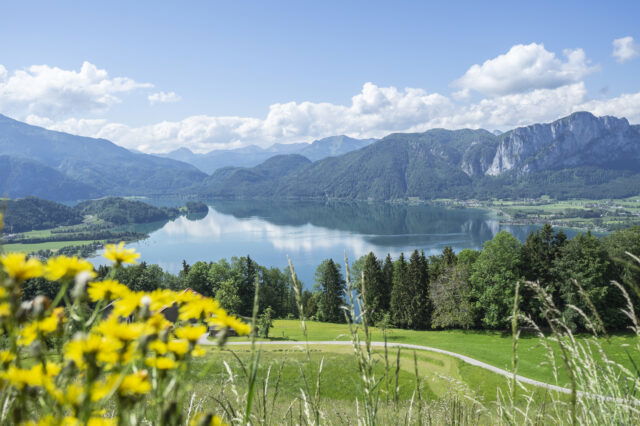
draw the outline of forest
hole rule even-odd
[[[308,283],[301,296],[305,314],[309,319],[337,323],[347,321],[343,308],[350,290],[364,292],[372,322],[379,325],[418,330],[433,329],[508,329],[517,282],[520,286],[521,309],[535,321],[542,316],[540,304],[534,296],[534,290],[524,282],[534,282],[548,292],[559,307],[568,323],[577,331],[585,330],[587,326],[573,306],[585,312],[598,311],[602,329],[611,330],[624,329],[625,317],[621,310],[626,301],[611,281],[620,282],[633,297],[635,305],[639,307],[640,294],[632,283],[639,282],[640,272],[626,253],[640,253],[640,227],[633,227],[599,238],[589,233],[580,234],[570,240],[564,233],[546,225],[528,236],[524,244],[505,231],[499,233],[480,250],[465,249],[456,254],[447,246],[440,255],[427,256],[418,250],[393,258],[389,255],[379,259],[372,252],[353,262],[349,269],[354,288],[347,288],[344,266],[338,260],[326,259],[318,265],[314,283]],[[150,292],[160,288],[175,290],[191,289],[205,296],[216,298],[226,310],[244,317],[251,317],[256,283],[259,283],[259,312],[278,318],[292,318],[298,316],[290,270],[262,267],[249,256],[206,262],[184,263],[177,276],[164,271],[159,266],[142,263],[117,270],[115,278],[133,290]],[[26,283],[23,297],[29,300],[39,293],[52,297],[59,289],[39,277]],[[99,278],[107,276],[110,268],[102,266],[97,269]]]

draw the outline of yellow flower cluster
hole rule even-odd
[[[126,249],[124,246],[124,241],[116,245],[112,244],[106,245],[105,248],[104,257],[111,261],[115,264],[119,265],[125,263],[134,264],[140,256],[140,254],[135,252],[135,250],[131,249]]]
[[[44,277],[48,280],[70,283],[79,276],[96,277],[91,262],[75,257],[57,256],[44,263],[17,253],[0,255],[0,334],[5,333],[11,349],[0,351],[0,393],[12,392],[13,418],[25,424],[44,425],[115,424],[118,419],[127,418],[130,424],[163,412],[173,401],[164,401],[168,386],[179,387],[178,377],[186,371],[193,357],[205,355],[205,349],[198,344],[207,333],[209,326],[232,329],[241,335],[250,333],[250,327],[224,310],[218,302],[190,290],[184,291],[158,290],[151,292],[136,292],[112,278],[113,274],[101,281],[93,281],[78,291],[74,289],[71,300],[64,284],[53,304],[42,297],[26,304],[19,301],[21,283],[31,278]],[[113,262],[114,270],[126,263],[134,263],[139,255],[120,244],[107,247],[104,255]],[[216,425],[223,424],[220,418],[210,414],[198,417]],[[167,320],[167,309],[178,313],[176,323]],[[100,415],[108,407],[118,407],[105,420]],[[61,300],[65,302],[65,307],[54,306]],[[40,407],[36,412],[26,407]]]

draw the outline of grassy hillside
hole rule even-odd
[[[499,332],[454,330],[446,331],[422,331],[391,329],[388,333],[388,342],[417,344],[446,350],[468,356],[503,369],[511,370],[512,360],[512,335]],[[534,379],[550,383],[554,382],[553,373],[548,366],[542,366],[547,361],[546,353],[539,338],[531,336],[523,336],[519,342],[520,351],[519,374]],[[307,321],[309,340],[320,341],[342,340],[347,341],[351,338],[346,324],[336,324]],[[633,367],[627,354],[628,347],[639,341],[634,335],[620,334],[602,342],[607,354],[613,359],[630,367]],[[299,320],[276,320],[270,334],[274,340],[286,340],[305,341]],[[372,341],[383,341],[384,337],[380,329],[372,328]],[[567,382],[567,376],[560,370],[560,384],[564,386]],[[640,363],[640,354],[633,354],[633,359]]]

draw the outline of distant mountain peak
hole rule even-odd
[[[188,154],[192,155],[194,154],[189,148],[185,147],[181,147],[179,148],[169,152],[168,154]]]

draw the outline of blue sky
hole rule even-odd
[[[307,141],[337,133],[376,137],[392,131],[423,131],[432,127],[480,127],[505,129],[534,122],[552,120],[578,109],[627,117],[633,122],[640,122],[640,2],[537,2],[297,1],[81,2],[12,1],[3,3],[0,30],[0,113],[53,129],[107,138],[128,147],[157,152],[184,146],[200,151],[258,143]],[[616,57],[613,44],[618,39]]]

